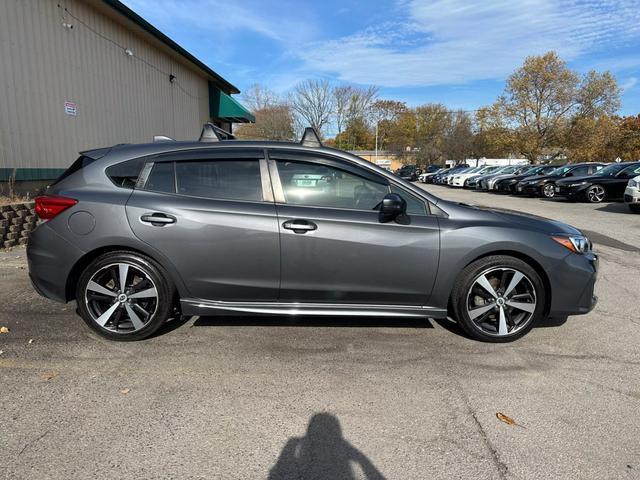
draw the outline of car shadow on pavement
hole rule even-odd
[[[278,315],[220,315],[218,316],[201,316],[196,319],[192,326],[247,326],[280,327],[309,327],[388,328],[434,328],[428,318],[366,317],[331,316],[300,316]],[[192,317],[187,317],[187,321]]]
[[[619,202],[613,202],[611,203],[607,203],[596,209],[598,211],[617,213],[626,215],[630,215],[634,214],[628,208],[627,204]]]
[[[443,328],[450,332],[471,340],[473,340],[452,318],[449,317],[445,319],[433,319],[433,321]],[[533,328],[540,328],[559,327],[565,324],[568,318],[567,316],[552,318],[550,317],[542,319],[535,324]]]
[[[316,479],[349,480],[359,478],[363,478],[367,480],[385,480],[384,476],[364,454],[352,445],[343,437],[341,425],[337,417],[329,413],[316,413],[310,419],[305,436],[301,437],[292,437],[288,439],[275,464],[271,469],[268,476],[268,480],[297,479]]]

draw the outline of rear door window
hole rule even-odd
[[[175,168],[177,194],[197,197],[249,201],[263,201],[261,174],[258,160],[236,159],[217,159],[213,160],[193,161],[176,161]]]
[[[161,162],[153,164],[153,167],[145,184],[145,190],[168,193],[175,193],[175,187],[174,164],[173,162]]]

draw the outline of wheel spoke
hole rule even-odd
[[[120,305],[119,302],[115,302],[114,304],[95,320],[100,325],[104,327],[112,315]]]
[[[155,287],[151,287],[151,288],[146,289],[139,292],[128,295],[128,298],[132,299],[145,298],[157,297],[158,295],[157,291]]]
[[[511,307],[520,310],[530,313],[532,313],[535,311],[536,305],[535,303],[529,303],[510,301],[506,301],[506,304]]]
[[[506,315],[504,307],[500,307],[499,316],[499,323],[498,334],[501,335],[506,335],[508,334],[507,323]]]
[[[93,281],[89,281],[87,286],[87,290],[88,290],[99,293],[106,296],[115,297],[116,293],[104,287]]]
[[[490,304],[480,307],[476,308],[472,310],[468,310],[468,313],[471,320],[474,320],[485,313],[489,311],[493,308],[495,307],[495,303],[490,303]]]
[[[124,292],[126,288],[126,283],[128,274],[129,266],[128,264],[120,263],[122,264],[118,264],[119,276],[119,280],[120,292]]]
[[[520,282],[524,277],[524,276],[521,272],[517,271],[515,271],[513,276],[508,286],[504,292],[504,297],[508,297],[511,292]]]
[[[486,275],[481,275],[476,281],[476,283],[489,293],[495,298],[499,298],[497,293],[487,278]]]
[[[138,330],[144,327],[144,323],[129,304],[125,303],[125,308],[131,321],[133,325],[135,330]]]

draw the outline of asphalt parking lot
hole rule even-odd
[[[624,205],[613,203],[598,205],[510,197],[425,186],[437,195],[470,203],[520,210],[567,222],[584,230],[592,239],[602,262],[596,292],[601,302],[590,315],[548,320],[515,344],[484,344],[466,339],[452,323],[416,320],[293,319],[278,317],[195,318],[168,324],[161,334],[139,343],[112,343],[94,336],[74,313],[75,306],[57,304],[39,297],[29,285],[23,248],[0,253],[0,325],[11,329],[0,337],[0,478],[169,478],[236,479],[284,478],[495,479],[556,478],[612,479],[640,477],[640,215],[629,214]],[[514,419],[519,426],[506,424],[495,417],[498,411]]]

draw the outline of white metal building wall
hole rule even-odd
[[[153,135],[164,134],[179,139],[196,139],[202,123],[209,119],[208,87],[206,76],[150,42],[141,34],[99,11],[93,4],[80,0],[0,0],[0,167],[23,168],[59,168],[69,166],[80,150],[122,143],[151,141]],[[122,45],[164,72],[172,72],[176,77],[176,83],[170,83],[168,76],[126,53],[122,48],[99,36],[64,12],[64,7],[100,34]],[[72,116],[65,113],[65,100],[77,104],[77,116]],[[63,22],[73,25],[72,29],[63,27]]]

